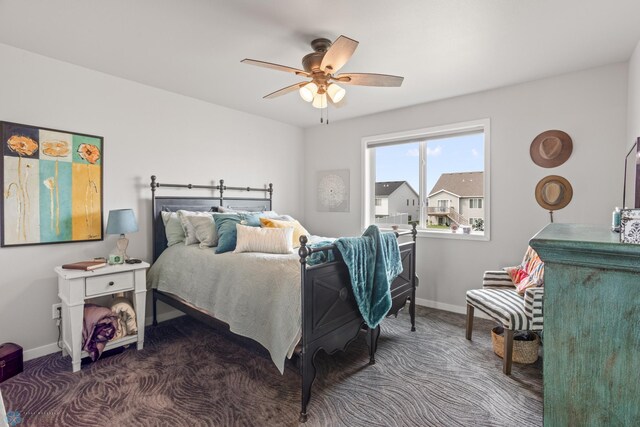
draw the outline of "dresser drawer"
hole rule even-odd
[[[85,294],[87,297],[120,291],[134,289],[134,272],[132,271],[126,272],[106,275],[86,278],[85,287]]]

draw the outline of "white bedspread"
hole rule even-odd
[[[178,244],[166,249],[150,269],[147,283],[161,291],[176,295],[229,325],[232,332],[255,340],[267,349],[279,371],[283,374],[285,357],[290,357],[301,337],[301,314],[300,263],[298,254],[283,255],[259,253],[231,253],[215,254],[213,248],[201,249],[196,245],[186,246]],[[312,242],[321,239],[313,237]]]

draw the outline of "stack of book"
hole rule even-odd
[[[103,267],[107,265],[107,262],[104,260],[90,260],[88,261],[83,261],[66,264],[62,265],[62,269],[71,269],[88,271]]]

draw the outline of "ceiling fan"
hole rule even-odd
[[[336,74],[352,56],[359,43],[351,38],[342,35],[333,42],[325,38],[319,38],[312,41],[311,46],[315,51],[304,56],[302,62],[304,70],[267,62],[251,59],[245,59],[240,62],[244,63],[292,73],[312,80],[297,83],[283,88],[264,96],[265,100],[275,98],[293,91],[298,90],[302,98],[317,108],[326,108],[329,101],[337,105],[344,97],[347,91],[337,84],[387,87],[400,87],[403,81],[403,77],[383,74],[363,73],[350,73]]]

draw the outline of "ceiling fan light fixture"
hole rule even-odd
[[[344,97],[346,93],[346,90],[338,85],[334,83],[332,83],[327,87],[327,92],[329,96],[334,103],[339,103]]]
[[[312,102],[317,94],[318,90],[318,86],[313,82],[309,82],[309,83],[301,87],[299,90],[300,95],[304,101],[308,102]]]
[[[322,93],[324,94],[316,94],[313,99],[312,105],[316,108],[322,109],[327,107],[327,97],[326,93]]]

